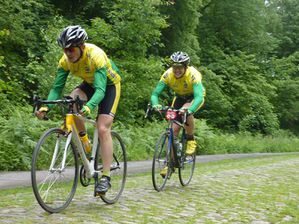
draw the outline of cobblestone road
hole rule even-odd
[[[153,190],[150,174],[130,175],[127,180],[126,188],[119,202],[113,205],[106,205],[98,198],[93,198],[92,187],[84,188],[79,186],[76,193],[75,197],[68,208],[59,214],[49,214],[43,211],[37,203],[30,188],[7,190],[0,191],[0,223],[248,223],[255,224],[278,223],[299,223],[299,168],[299,155],[280,156],[233,160],[203,164],[197,164],[194,177],[190,185],[186,187],[181,187],[178,180],[178,175],[173,175],[163,192],[157,192]]]

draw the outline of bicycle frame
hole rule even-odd
[[[181,166],[181,163],[180,158],[182,157],[178,157],[177,153],[177,149],[174,146],[174,138],[173,127],[173,123],[175,123],[181,127],[182,129],[183,127],[182,134],[182,138],[184,138],[185,132],[184,124],[172,119],[170,120],[169,121],[168,126],[166,129],[166,133],[168,136],[168,141],[167,154],[171,156],[171,160],[169,161],[171,164],[171,168],[177,167]],[[183,153],[183,152],[184,151],[180,152]]]
[[[97,125],[96,121],[87,118],[77,113],[74,113],[73,106],[76,102],[78,112],[79,111],[78,107],[83,105],[84,100],[83,102],[78,96],[75,100],[71,99],[65,99],[52,101],[50,100],[41,100],[37,97],[33,97],[35,102],[33,112],[34,112],[43,104],[69,104],[70,108],[69,112],[65,115],[65,121],[62,129],[66,131],[67,141],[64,150],[62,164],[60,169],[55,169],[53,168],[57,158],[58,149],[59,141],[56,143],[49,171],[52,172],[57,171],[62,172],[65,168],[65,163],[67,155],[68,148],[72,140],[74,141],[77,150],[82,160],[86,174],[88,178],[94,177],[95,173],[101,172],[94,169],[95,160],[95,156],[97,151],[98,139],[98,132]],[[85,123],[89,123],[94,126],[93,143],[91,159],[89,160],[86,156],[85,151],[81,142],[75,122],[75,118],[81,120]],[[49,118],[45,118],[46,121]]]
[[[65,125],[68,135],[67,142],[64,151],[63,164],[63,168],[64,168],[67,150],[71,140],[74,140],[74,142],[77,148],[79,154],[82,160],[86,174],[88,178],[92,178],[93,177],[95,173],[99,173],[101,171],[96,171],[94,168],[94,164],[95,160],[94,159],[96,154],[98,142],[98,134],[97,123],[94,121],[86,118],[78,114],[66,114]],[[85,151],[81,143],[81,142],[76,125],[75,121],[75,117],[80,119],[81,120],[85,123],[91,123],[95,128],[93,138],[93,142],[91,158],[90,161],[86,156]],[[54,160],[54,155],[53,158]]]
[[[156,143],[154,157],[153,155],[152,170],[152,180],[154,188],[159,192],[163,190],[167,181],[175,171],[178,167],[178,174],[181,185],[184,186],[188,185],[190,183],[193,173],[195,165],[195,155],[187,155],[185,151],[187,147],[186,140],[187,142],[185,125],[187,125],[187,119],[188,111],[186,110],[183,111],[171,108],[172,107],[165,107],[161,109],[154,109],[162,116],[162,112],[166,112],[166,119],[168,120],[168,124],[166,128],[162,133]],[[183,146],[181,147],[177,147],[175,140],[173,125],[175,124],[182,128],[182,133],[175,137],[180,138],[178,142]],[[149,117],[152,110],[151,106],[149,104],[146,113],[145,118]],[[176,117],[183,115],[183,120],[181,121],[176,120]]]
[[[77,113],[74,113],[73,109],[73,105],[76,104],[78,111],[78,107],[83,105],[84,101],[79,99],[79,96],[75,99],[65,98],[65,99],[50,101],[52,100],[41,100],[37,97],[34,97],[34,102],[35,100],[33,112],[37,111],[38,108],[43,104],[62,104],[71,105],[69,111],[66,115],[64,124],[62,129],[66,131],[67,141],[64,150],[62,165],[60,169],[53,169],[55,163],[58,151],[59,142],[57,142],[55,147],[54,152],[49,171],[52,172],[57,171],[62,172],[65,168],[65,164],[67,153],[68,146],[70,145],[72,140],[75,144],[77,150],[82,160],[86,174],[86,178],[91,178],[95,176],[95,174],[100,173],[101,169],[96,171],[94,167],[95,163],[95,159],[97,151],[98,141],[98,133],[97,122],[93,120],[87,118]],[[94,125],[93,143],[91,157],[90,159],[87,158],[79,136],[75,121],[75,119],[79,119],[85,123],[90,123],[93,127]],[[120,167],[114,167],[110,170],[118,169]],[[118,162],[114,155],[113,154],[114,159]],[[46,120],[49,118],[45,117],[44,119]]]
[[[177,112],[181,112],[180,110],[174,109],[170,107],[165,107],[160,110],[157,110],[162,116],[161,112],[166,112],[166,119],[169,121],[166,129],[166,133],[168,137],[167,155],[171,155],[171,160],[167,162],[169,163],[170,162],[172,167],[181,166],[181,162],[177,155],[177,151],[175,147],[173,147],[174,145],[174,140],[173,125],[174,123],[183,128],[182,132],[182,138],[184,138],[185,133],[185,129],[184,125],[186,124],[187,120],[187,111],[186,109],[182,115],[183,120],[181,124],[179,121],[175,120],[175,117],[178,116]],[[147,117],[151,116],[149,115],[152,109],[150,104],[149,103],[146,113],[145,117]],[[167,113],[170,112],[169,114]]]
[[[97,121],[85,117],[78,113],[86,101],[80,100],[78,96],[75,100],[66,96],[65,98],[56,100],[41,100],[34,97],[34,104],[33,113],[44,120],[49,120],[46,116],[37,112],[42,105],[55,104],[68,107],[67,114],[63,110],[64,122],[62,126],[49,129],[42,135],[37,144],[33,153],[32,158],[31,177],[34,194],[38,202],[47,212],[54,213],[60,212],[68,206],[74,196],[77,187],[78,179],[80,175],[80,181],[83,187],[89,186],[92,178],[94,180],[94,196],[99,196],[106,204],[113,204],[118,200],[124,188],[126,177],[127,163],[125,146],[119,134],[115,131],[111,131],[111,136],[116,154],[113,151],[113,158],[110,167],[111,174],[113,177],[119,174],[120,178],[110,178],[111,183],[109,191],[104,194],[97,194],[96,188],[98,184],[99,173],[103,171],[103,162],[100,154],[100,144]],[[78,130],[78,121],[82,122],[82,125],[90,124],[93,131],[93,142],[90,156],[86,152],[79,133],[82,129]],[[79,172],[79,157],[81,157],[82,165]],[[72,183],[65,186],[63,184],[68,182]],[[72,170],[76,172],[67,172]],[[62,188],[64,192],[60,192]],[[42,178],[38,179],[39,175]]]

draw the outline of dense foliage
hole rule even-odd
[[[238,1],[232,0],[154,0],[150,1],[134,0],[67,0],[63,1],[53,0],[30,0],[24,1],[0,0],[0,94],[1,106],[0,111],[1,123],[0,149],[2,169],[21,169],[25,168],[35,141],[47,125],[39,123],[30,113],[31,98],[35,93],[46,98],[54,79],[57,64],[62,52],[56,44],[56,37],[64,27],[71,24],[79,24],[85,28],[89,35],[89,41],[101,47],[116,63],[123,73],[122,94],[117,116],[118,126],[132,131],[126,135],[150,141],[154,127],[142,118],[151,93],[163,71],[167,68],[169,54],[180,49],[191,54],[191,64],[197,67],[203,74],[203,82],[207,92],[205,107],[197,116],[205,119],[208,126],[215,130],[234,135],[242,133],[266,136],[276,136],[281,129],[294,135],[299,134],[299,23],[299,2],[295,0]],[[75,78],[69,78],[64,93],[69,92],[81,81]],[[148,142],[134,142],[136,148],[141,146],[149,149]],[[165,91],[161,98],[165,104],[171,92]],[[141,128],[146,128],[140,132],[146,137],[133,134]],[[4,163],[11,159],[15,162]],[[31,124],[38,126],[33,129]]]

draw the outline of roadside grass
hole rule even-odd
[[[227,159],[219,161],[214,161],[197,165],[197,169],[199,169],[202,173],[206,173],[206,174],[228,170],[235,169],[240,169],[238,170],[245,169],[252,167],[258,167],[270,165],[273,163],[278,162],[282,160],[287,160],[293,158],[299,158],[299,153],[290,153],[288,154],[280,154],[268,156],[262,157],[264,156],[252,158],[247,158]]]
[[[208,126],[205,120],[196,119],[195,137],[198,144],[197,155],[216,154],[239,153],[268,152],[299,152],[299,138],[285,131],[279,130],[271,136],[253,135],[250,133],[236,133],[232,134],[226,133]],[[23,114],[20,112],[15,114],[8,120],[0,117],[0,124],[3,128],[0,132],[0,165],[0,171],[30,170],[32,153],[40,137],[44,131],[51,127],[56,127],[61,125],[61,121],[57,118],[52,121],[43,122],[31,116],[31,108],[24,108]],[[113,129],[117,131],[121,136],[126,146],[127,158],[130,161],[145,160],[151,159],[154,151],[156,142],[162,132],[167,127],[167,122],[163,121],[156,121],[152,122],[147,122],[142,125],[130,125],[119,122],[115,122]],[[91,126],[87,126],[89,136],[93,136],[92,130]]]
[[[27,207],[32,206],[33,198],[33,192],[32,188],[26,187],[24,188],[19,188],[3,190],[0,190],[0,209],[3,209],[11,207],[22,207],[26,208]]]
[[[0,219],[6,222],[27,223],[36,222],[59,223],[63,222],[70,223],[177,223],[179,219],[181,223],[299,223],[299,154],[291,154],[252,158],[233,159],[206,163],[197,163],[195,172],[191,184],[185,188],[180,186],[177,173],[173,175],[167,183],[164,191],[158,193],[152,188],[151,173],[128,175],[125,191],[119,201],[113,205],[107,205],[98,198],[93,198],[93,186],[84,188],[79,185],[74,199],[68,208],[58,214],[49,215],[41,209],[35,200],[31,188],[20,188],[0,191]]]

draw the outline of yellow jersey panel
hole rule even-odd
[[[184,75],[182,77],[178,78],[175,77],[174,73],[172,68],[170,68],[166,71],[164,73],[161,77],[160,81],[164,82],[167,86],[168,86],[177,94],[182,96],[186,95],[190,95],[193,94],[193,84],[196,84],[201,83],[202,77],[201,73],[198,71],[192,66],[188,66],[186,71]]]
[[[93,44],[85,43],[85,48],[83,52],[82,57],[77,62],[73,63],[68,60],[66,55],[64,54],[60,60],[58,67],[62,68],[66,71],[71,73],[72,75],[80,77],[88,83],[92,84],[94,81],[94,77],[95,71],[104,68],[107,70],[107,74],[108,81],[115,84],[120,82],[121,78],[119,74],[112,68],[112,65],[105,52],[100,48]]]

